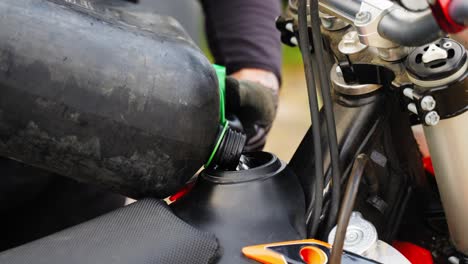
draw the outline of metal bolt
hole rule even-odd
[[[360,52],[366,48],[368,47],[359,41],[359,37],[358,32],[354,31],[350,31],[343,36],[338,46],[339,51],[344,54],[349,55],[354,54]]]
[[[355,31],[351,31],[343,36],[343,42],[344,46],[348,47],[350,47],[348,48],[357,46],[357,44],[360,44],[358,36],[358,33]]]
[[[296,46],[298,45],[298,41],[296,37],[291,37],[290,39],[290,43]]]
[[[356,14],[356,22],[362,23],[366,23],[370,21],[372,16],[370,12],[366,11],[361,11]]]
[[[460,263],[460,259],[459,258],[455,256],[452,256],[448,258],[449,263],[453,264],[457,264]]]
[[[346,41],[348,41],[352,43],[354,43],[358,42],[358,33],[355,31],[351,31],[347,33],[343,36],[343,40]]]
[[[412,100],[419,100],[419,98],[422,98],[420,97],[422,96],[417,93],[411,88],[406,88],[403,90],[403,94],[407,97]]]
[[[414,97],[414,90],[410,88],[406,88],[403,90],[403,94],[410,99],[413,99]]]
[[[416,104],[412,103],[409,103],[407,107],[409,111],[415,114],[419,114],[418,113],[417,109]]]
[[[426,96],[424,97],[423,97],[420,103],[422,109],[426,111],[430,111],[434,110],[436,106],[436,102],[434,98],[431,96]]]
[[[430,126],[434,126],[438,124],[440,120],[440,117],[437,112],[433,111],[432,111],[428,113],[427,113],[424,119],[426,125]]]

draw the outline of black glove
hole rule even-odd
[[[247,137],[247,144],[243,151],[255,151],[262,150],[266,142],[266,137],[276,116],[278,100],[278,94],[274,90],[255,82],[244,80],[238,80],[229,76],[226,80],[226,112],[232,128],[245,132]]]

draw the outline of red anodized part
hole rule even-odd
[[[465,26],[457,23],[451,18],[449,10],[452,0],[433,0],[434,3],[432,4],[431,5],[432,12],[442,30],[443,30],[448,33],[457,33],[464,30]]]
[[[395,241],[394,243],[393,241],[393,246],[401,253],[413,264],[433,264],[433,259],[431,253],[431,252],[424,248],[418,246],[414,244],[407,242]]]

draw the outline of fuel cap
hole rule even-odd
[[[351,216],[349,224],[347,229],[346,234],[344,245],[344,249],[353,253],[361,255],[375,244],[378,239],[377,231],[373,224],[363,218],[361,213],[357,212],[353,212]],[[337,227],[335,226],[331,231],[328,238],[328,243],[333,244],[335,238],[336,232]]]

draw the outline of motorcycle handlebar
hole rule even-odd
[[[406,11],[402,9],[394,9],[382,18],[378,27],[378,31],[381,36],[403,46],[420,46],[434,41],[444,36],[445,33],[441,30],[430,10],[422,13],[414,13]]]
[[[394,9],[383,17],[379,23],[378,30],[379,34],[388,39],[398,44],[405,46],[418,46],[432,42],[444,35],[437,22],[430,11],[419,13],[410,12],[402,9]],[[359,12],[362,0],[320,0],[321,7],[327,11],[332,13],[348,21],[353,22],[356,15]],[[461,4],[467,6],[466,2]],[[459,0],[459,2],[464,2],[464,0]]]

